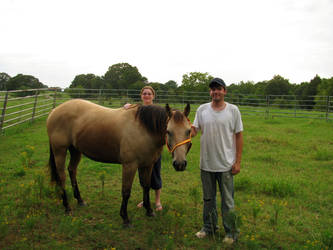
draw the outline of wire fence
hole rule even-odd
[[[9,128],[25,122],[31,122],[40,117],[46,117],[53,108],[66,101],[73,98],[80,98],[92,101],[101,105],[113,108],[117,108],[121,107],[126,103],[137,103],[141,102],[140,95],[140,90],[122,89],[70,89],[48,88],[46,89],[37,89],[6,91],[0,91],[0,132],[2,133]],[[333,120],[333,96],[310,96],[304,99],[299,99],[295,96],[287,95],[270,95],[266,96],[238,94],[228,93],[225,100],[238,106],[243,115],[251,115],[262,116],[266,118],[275,117],[303,118]],[[208,102],[211,100],[208,92],[196,92],[171,90],[169,91],[157,91],[154,103],[162,105],[168,103],[172,108],[183,109],[186,103],[191,103],[191,109],[193,113],[200,104]]]

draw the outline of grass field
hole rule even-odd
[[[193,139],[193,145],[188,157],[188,166],[185,172],[176,172],[171,165],[171,158],[167,151],[163,151],[162,174],[163,181],[162,200],[164,210],[152,218],[146,217],[144,209],[140,209],[135,206],[143,198],[137,175],[134,182],[128,210],[133,227],[128,229],[122,228],[122,220],[119,214],[121,199],[121,166],[99,163],[83,158],[79,166],[78,179],[82,197],[88,203],[87,207],[79,208],[74,198],[69,199],[74,213],[70,216],[65,215],[62,204],[55,194],[54,187],[50,186],[47,169],[48,153],[48,143],[45,126],[45,118],[36,121],[32,124],[26,124],[6,130],[5,136],[0,136],[0,249],[225,249],[222,240],[225,233],[221,230],[215,235],[206,239],[196,239],[194,235],[202,226],[202,196],[199,166],[199,135]],[[235,177],[235,188],[236,213],[241,233],[239,241],[232,247],[235,249],[333,249],[333,123],[316,120],[275,118],[266,120],[262,118],[244,116],[244,148],[241,173]],[[67,177],[67,189],[72,197],[69,179]],[[222,228],[221,215],[218,222]],[[151,197],[153,202],[153,191]]]

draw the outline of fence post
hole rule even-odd
[[[57,88],[55,88],[53,100],[53,110],[56,106],[56,102],[57,92]]]
[[[269,117],[269,95],[267,95],[266,98],[266,119],[270,118]]]
[[[1,133],[5,132],[3,131],[3,127],[5,116],[6,108],[8,100],[8,91],[6,91],[4,102],[2,112],[0,119],[0,129]]]
[[[103,90],[99,89],[98,100],[98,102],[101,106],[102,104],[102,91]],[[104,103],[103,102],[103,104],[104,104]]]
[[[38,91],[37,89],[35,93],[34,104],[32,114],[31,122],[35,121],[34,120],[34,118],[36,111],[37,101],[38,95]]]
[[[329,110],[330,100],[330,96],[327,96],[326,109],[326,121],[328,121]]]
[[[330,114],[332,110],[332,105],[331,107],[332,100],[332,96],[329,96],[328,99],[328,121],[330,118]]]
[[[294,116],[296,119],[297,114],[296,116],[297,110],[297,100],[295,95],[294,98],[294,102],[295,100],[294,107]]]

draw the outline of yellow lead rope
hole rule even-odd
[[[171,150],[168,143],[167,142],[167,147],[170,153],[173,153],[176,148],[189,142],[191,142],[191,136],[190,138],[183,141],[175,145],[174,145],[172,149]]]
[[[191,142],[191,132],[190,134],[190,138],[183,141],[175,145],[174,145],[172,149],[170,148],[167,139],[166,141],[167,147],[169,152],[172,153],[174,152],[176,148],[187,143]],[[187,119],[191,126],[192,128],[192,125],[189,119],[187,117]]]

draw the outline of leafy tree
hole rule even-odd
[[[207,73],[193,72],[188,73],[190,74],[184,74],[183,76],[181,88],[186,91],[196,91],[201,92],[208,91],[209,87],[209,82],[214,78]]]
[[[80,89],[77,94],[75,91],[71,90],[69,91],[70,95],[74,98],[81,97],[91,97],[99,95],[96,90],[101,89],[105,89],[106,87],[106,82],[100,77],[93,74],[81,74],[76,76],[72,82],[72,83],[69,88],[71,89],[75,88],[76,89]]]
[[[7,90],[33,89],[42,88],[47,88],[47,86],[41,83],[38,79],[33,76],[29,75],[28,75],[19,74],[14,77],[10,78],[7,83]]]
[[[7,84],[11,77],[6,73],[2,72],[4,73],[0,73],[0,91],[2,90],[6,90],[7,88],[7,86],[6,88]]]
[[[66,89],[65,88],[65,92],[69,94],[72,98],[86,98],[87,96],[85,88],[84,89],[81,85],[77,85],[74,87],[70,87]],[[89,93],[88,94],[89,96]]]
[[[140,90],[147,84],[143,81],[138,81],[134,83],[129,86],[128,89],[135,90]]]
[[[164,92],[168,90],[165,84],[164,84],[157,82],[150,82],[149,85],[154,88],[155,91],[158,92]]]
[[[168,91],[171,90],[176,90],[177,88],[177,83],[175,81],[171,80],[169,81],[164,84]]]
[[[306,95],[310,96],[314,96],[313,97],[317,94],[317,89],[321,82],[321,79],[317,74],[310,82],[307,89],[306,90]]]
[[[267,82],[267,85],[265,89],[265,95],[286,95],[290,94],[290,84],[288,79],[284,79],[283,77],[279,75],[275,75],[272,79]]]
[[[228,94],[227,96],[227,100],[235,104],[248,105],[256,105],[258,102],[257,98],[258,99],[255,95],[256,89],[256,85],[251,81],[244,82],[242,81],[238,84],[231,84],[231,85],[227,87]]]
[[[140,102],[141,100],[140,92],[139,92],[146,84],[145,82],[140,80],[141,81],[138,81],[132,84],[127,88],[130,90],[134,90],[129,93],[130,98],[135,102]],[[137,91],[134,91],[135,90]]]
[[[290,91],[289,91],[291,95],[298,95],[296,94],[298,90],[298,87],[301,85],[299,84],[290,84]]]
[[[268,84],[268,82],[266,81],[262,81],[255,84],[256,87],[255,94],[258,95],[264,96],[265,94],[266,88]]]
[[[326,79],[325,78],[321,80],[321,81],[317,88],[318,90],[317,94],[321,96],[333,96],[333,76],[332,78]]]
[[[159,102],[164,102],[166,99],[168,94],[167,93],[168,89],[167,88],[164,84],[157,82],[152,82],[148,84],[152,87],[153,87],[156,93],[156,101]]]
[[[238,84],[232,84],[226,88],[229,94],[244,94],[248,95],[250,94],[254,94],[256,90],[256,87],[253,81],[244,82],[242,81]]]
[[[313,109],[314,106],[316,102],[315,99],[316,94],[317,96],[317,89],[321,82],[321,78],[317,75],[309,82],[303,82],[299,85],[293,86],[294,92],[292,93],[296,95],[298,100],[299,100],[299,105],[304,109]]]
[[[319,110],[323,110],[324,107],[327,111],[328,108],[331,113],[333,109],[333,77],[332,77],[328,79],[322,79],[320,84],[318,85],[317,90],[317,95],[315,98],[315,103],[316,101],[315,108]],[[330,99],[323,100],[323,96]],[[328,104],[327,102],[328,100]]]
[[[171,80],[162,85],[161,83],[159,91],[157,94],[157,99],[161,102],[170,103],[168,104],[176,103],[178,99],[179,100],[182,100],[182,94],[177,95],[177,91],[178,87],[176,82],[172,80]]]
[[[295,86],[294,88],[294,92],[293,92],[296,97],[297,101],[298,99],[298,104],[300,108],[305,109],[306,109],[307,105],[306,103],[308,98],[305,93],[306,93],[306,89],[308,88],[309,82],[302,82],[302,83]]]
[[[108,69],[104,76],[104,81],[105,79],[108,88],[119,89],[128,89],[130,85],[131,85],[139,81],[146,81],[147,79],[141,75],[136,67],[134,67],[127,63],[119,63],[111,66]]]
[[[201,92],[208,93],[209,87],[209,82],[214,78],[207,73],[195,72],[191,72],[191,73],[183,75],[182,83],[183,84],[179,87],[177,92],[186,91],[187,91],[185,98],[187,100],[183,100],[184,96],[178,96],[179,100],[186,101],[189,99],[194,101],[191,102],[202,102],[202,103],[207,101],[207,95],[202,95],[194,92]]]
[[[104,80],[100,77],[93,74],[81,74],[76,76],[69,87],[70,88],[78,88],[79,86],[83,88],[90,89],[104,89],[106,86],[106,84]]]
[[[240,92],[240,88],[238,84],[233,83],[227,87],[228,94],[239,94]]]

